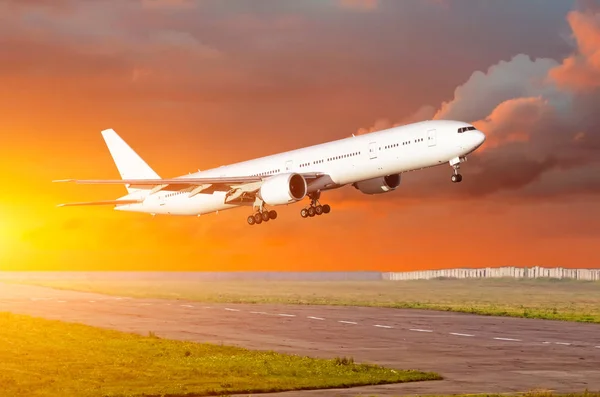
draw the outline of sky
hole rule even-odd
[[[85,270],[312,271],[357,270],[400,271],[462,267],[533,266],[600,267],[600,111],[600,5],[594,1],[540,0],[429,0],[415,1],[377,0],[108,0],[99,2],[64,0],[0,0],[0,166],[3,182],[0,191],[0,270]],[[111,179],[119,176],[99,132],[112,127],[163,177],[169,177],[426,119],[455,119],[472,123],[487,134],[487,142],[462,166],[463,182],[450,184],[451,168],[442,166],[403,175],[400,188],[390,193],[369,197],[349,186],[323,195],[321,201],[332,206],[331,214],[302,220],[300,203],[279,208],[278,220],[259,226],[246,225],[247,207],[199,217],[174,217],[118,212],[109,207],[56,207],[58,203],[114,199],[125,194],[123,186],[88,186],[50,183],[56,178]]]

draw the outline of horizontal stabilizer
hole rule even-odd
[[[121,205],[141,203],[144,200],[140,199],[129,199],[127,200],[107,200],[101,201],[83,202],[69,203],[63,204],[59,204],[58,207],[73,206],[77,206],[100,205]]]

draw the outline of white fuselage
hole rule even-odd
[[[451,162],[456,162],[479,147],[485,139],[484,134],[477,130],[458,132],[460,128],[470,126],[467,122],[435,120],[421,122],[339,140],[259,158],[186,175],[180,178],[197,177],[195,178],[251,176],[257,175],[267,177],[284,173],[306,173],[317,172],[327,175],[308,184],[308,192],[323,191],[362,181],[421,169]],[[163,191],[151,194],[146,190],[136,190],[123,198],[145,198],[143,203],[116,206],[116,210],[175,215],[200,215],[237,207],[239,205],[225,204],[225,191],[198,194],[190,197],[189,190],[179,192]]]

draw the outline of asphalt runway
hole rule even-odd
[[[0,310],[84,324],[146,335],[151,331],[164,338],[217,343],[325,358],[352,356],[358,362],[368,362],[399,369],[416,369],[441,373],[445,380],[341,389],[276,393],[281,395],[328,396],[443,394],[495,392],[519,392],[542,388],[561,392],[589,390],[600,390],[600,325],[542,320],[481,316],[446,312],[377,308],[322,306],[215,304],[175,300],[141,299],[59,290],[33,286],[0,283]]]

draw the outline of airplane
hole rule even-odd
[[[59,206],[102,205],[113,205],[115,210],[155,214],[198,216],[243,206],[252,207],[252,213],[246,218],[249,226],[277,219],[277,211],[268,208],[300,202],[308,197],[311,203],[300,210],[301,218],[309,218],[331,212],[330,204],[320,204],[321,193],[349,185],[367,195],[390,193],[399,187],[402,173],[419,170],[448,163],[454,169],[450,179],[454,183],[461,182],[460,164],[466,161],[467,157],[484,143],[486,136],[471,124],[452,120],[428,120],[361,135],[357,135],[329,142],[176,177],[163,179],[111,128],[101,132],[122,179],[110,180],[88,180],[66,179],[53,181],[83,184],[124,184],[129,194],[113,200],[59,204]]]

